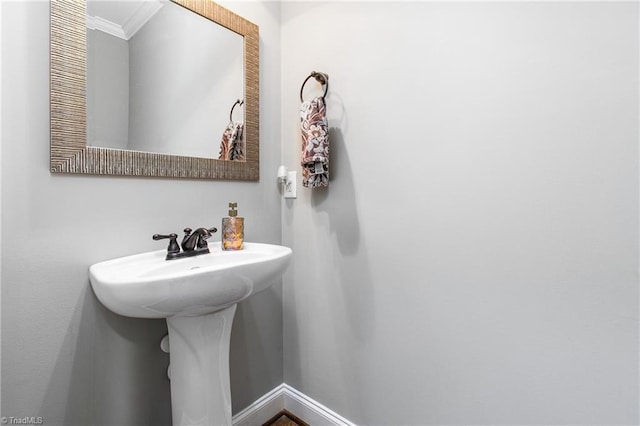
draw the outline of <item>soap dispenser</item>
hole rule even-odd
[[[237,217],[237,203],[233,203],[229,203],[229,217],[224,217],[222,220],[222,250],[243,250],[244,234],[244,217]]]

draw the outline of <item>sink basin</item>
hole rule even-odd
[[[230,335],[237,302],[267,288],[281,276],[290,261],[292,250],[284,246],[256,243],[245,243],[242,251],[222,251],[219,245],[211,242],[209,254],[166,261],[166,249],[124,257],[95,264],[90,267],[90,280],[96,296],[110,310],[121,315],[140,318],[166,318],[170,344],[172,417],[174,426],[232,425],[229,368]]]
[[[234,251],[222,251],[219,245],[212,243],[209,254],[173,260],[165,261],[166,249],[124,257],[95,264],[90,267],[90,279],[95,293],[100,301],[112,311],[121,315],[140,318],[167,318],[173,316],[195,316],[214,312],[232,305],[251,295],[264,289],[282,274],[290,259],[292,252],[290,248],[277,245],[246,242],[244,250]]]

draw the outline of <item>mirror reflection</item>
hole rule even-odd
[[[106,1],[88,0],[87,6],[87,146],[122,149],[184,156],[236,160],[244,161],[244,101],[243,36],[176,4],[166,1]]]

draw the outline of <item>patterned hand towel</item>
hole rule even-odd
[[[329,181],[329,151],[328,124],[326,116],[326,106],[322,97],[317,97],[307,101],[303,102],[300,108],[301,120],[302,146],[301,164],[302,166],[302,184],[306,187],[315,188],[323,186],[327,188]]]
[[[226,128],[223,134],[220,146],[219,160],[230,160],[245,161],[245,154],[243,137],[243,123],[237,122],[231,122]]]

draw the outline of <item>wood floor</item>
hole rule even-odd
[[[275,417],[270,420],[261,426],[309,426],[306,422],[286,410],[282,410],[282,412],[278,413]]]
[[[285,415],[283,415],[273,423],[271,423],[271,426],[298,426],[298,423],[295,422]]]

